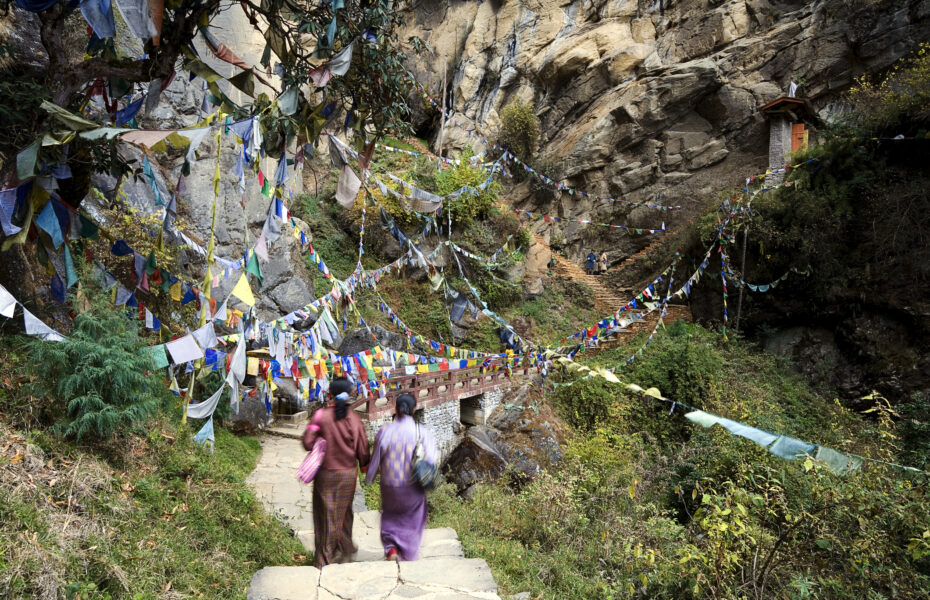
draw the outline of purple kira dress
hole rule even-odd
[[[377,473],[381,473],[380,485],[382,505],[381,528],[381,539],[386,553],[393,547],[404,562],[418,559],[420,543],[427,519],[427,509],[425,493],[413,480],[411,465],[417,438],[417,424],[411,416],[398,415],[395,420],[382,426],[377,435],[374,443],[371,462],[367,471],[366,482],[372,483]],[[427,427],[419,424],[419,435],[425,451],[425,459],[435,464],[438,458],[438,452],[434,436]]]

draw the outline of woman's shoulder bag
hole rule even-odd
[[[434,488],[438,481],[439,470],[437,466],[427,461],[425,457],[426,453],[420,435],[419,424],[416,424],[417,432],[416,443],[412,460],[412,467],[414,480],[417,485],[425,490],[430,490]]]

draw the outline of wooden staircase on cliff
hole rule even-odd
[[[589,275],[582,266],[554,253],[552,255],[556,261],[554,271],[559,277],[587,285],[592,291],[595,308],[598,312],[606,315],[615,311],[626,303],[632,295],[632,290],[610,290],[597,275]]]

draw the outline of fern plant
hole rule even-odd
[[[144,343],[139,334],[137,321],[129,319],[121,310],[106,305],[101,297],[92,301],[90,309],[76,316],[73,330],[64,341],[56,343],[33,339],[27,342],[28,369],[40,391],[54,398],[65,409],[62,417],[53,428],[57,433],[80,440],[87,438],[106,439],[143,422],[155,413],[166,398],[165,386],[152,372],[150,355],[141,352]]]

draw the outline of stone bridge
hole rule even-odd
[[[358,399],[353,406],[366,424],[370,438],[373,438],[380,426],[394,418],[397,397],[403,393],[411,393],[417,400],[416,417],[418,421],[430,427],[435,435],[443,460],[461,440],[465,425],[484,424],[491,413],[500,403],[506,390],[516,381],[520,381],[538,371],[538,367],[520,366],[510,370],[484,371],[479,367],[390,377],[387,382],[388,391],[385,398],[371,397]]]

